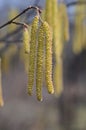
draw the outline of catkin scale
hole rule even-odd
[[[37,55],[37,60],[36,64],[37,62],[36,69],[36,91],[37,99],[40,101],[42,101],[42,92],[43,78],[43,63],[44,49],[44,38],[43,25],[41,25],[39,29],[38,38],[38,42]]]
[[[2,92],[2,87],[1,74],[1,58],[0,60],[0,106],[3,106],[4,104]]]
[[[35,16],[35,17],[32,23],[31,34],[31,38],[30,49],[29,60],[29,64],[28,77],[28,94],[31,95],[32,95],[32,91],[34,83],[34,79],[35,69],[35,64],[36,54],[36,50],[37,44],[36,46],[37,42],[37,32],[38,28],[39,16]]]
[[[54,93],[54,89],[52,79],[52,34],[49,26],[47,22],[44,22],[43,24],[43,28],[45,36],[45,76],[46,84],[48,91],[50,94]]]
[[[25,53],[29,53],[30,49],[30,47],[29,43],[30,39],[28,29],[28,27],[24,26],[23,33],[23,44]]]

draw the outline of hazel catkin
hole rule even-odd
[[[35,60],[36,62],[35,58],[36,60],[36,55],[37,41],[37,32],[38,28],[39,16],[35,16],[35,17],[32,23],[31,34],[31,38],[30,49],[29,60],[29,64],[28,77],[28,94],[31,95],[32,95],[32,91],[34,83],[34,79],[35,69]]]
[[[53,36],[54,42],[57,42],[57,37],[58,33],[57,35],[58,31],[58,25],[59,27],[58,19],[59,21],[58,16],[58,5],[57,0],[52,0],[52,24]]]
[[[54,71],[54,79],[55,91],[55,95],[59,97],[61,94],[63,90],[63,68],[62,63],[63,65],[62,60],[60,57],[56,63]]]
[[[59,4],[59,12],[61,16],[60,17],[62,21],[64,33],[64,39],[65,41],[69,41],[69,20],[68,20],[67,7],[66,6],[63,2]]]
[[[75,32],[73,42],[73,52],[76,54],[80,53],[82,50],[82,30],[81,32],[82,28],[82,24],[81,17],[79,16],[75,16],[77,17],[75,23]]]
[[[25,53],[29,53],[30,49],[30,44],[29,46],[30,42],[29,44],[30,40],[28,28],[27,26],[22,27],[24,28],[23,31],[23,44]]]
[[[43,64],[44,60],[43,62],[44,57],[43,59],[44,53],[44,38],[43,25],[41,25],[39,29],[38,36],[38,42],[37,55],[37,60],[36,64],[37,62],[36,69],[36,91],[37,99],[40,101],[42,101],[42,92],[43,78]]]
[[[0,106],[3,106],[4,104],[2,92],[2,87],[1,74],[1,58],[0,60]]]
[[[54,93],[54,89],[52,79],[52,34],[49,26],[47,22],[44,22],[43,24],[43,28],[45,36],[45,75],[46,85],[49,93]]]
[[[19,48],[19,57],[22,62],[24,65],[24,67],[27,74],[28,70],[28,67],[29,63],[28,65],[29,61],[29,57],[28,59],[29,55],[26,53],[25,52],[23,45]]]
[[[84,33],[83,26],[83,21],[84,15],[80,14],[81,15],[76,15],[75,18],[75,28],[74,33],[73,44],[72,49],[73,47],[73,52],[76,54],[78,54],[82,51],[84,43],[83,42],[84,38],[83,40],[84,36],[83,38],[84,35],[82,34]],[[77,6],[76,10],[76,14],[78,11],[78,13],[82,11],[83,13],[83,6]],[[85,7],[85,9],[86,9],[86,8]]]
[[[52,12],[52,0],[46,0],[45,15],[45,21],[48,22],[49,25],[52,26],[52,19],[53,21],[52,15],[53,17]]]

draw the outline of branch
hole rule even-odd
[[[29,7],[24,10],[19,14],[12,19],[1,26],[0,25],[0,29],[1,29],[6,26],[10,24],[15,20],[25,13],[29,10],[31,9],[35,9],[37,12],[41,13],[41,11],[38,7],[34,6],[31,6]]]

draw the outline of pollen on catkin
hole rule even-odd
[[[2,86],[1,73],[1,58],[0,60],[0,106],[3,106],[4,104],[2,92]]]
[[[38,26],[39,20],[39,16],[35,16],[35,17],[32,23],[31,34],[31,38],[30,49],[29,60],[29,64],[28,77],[28,94],[31,95],[32,95],[32,90],[34,85],[34,81],[35,67],[36,56],[37,42],[37,36]]]
[[[44,60],[43,62],[44,57],[43,59],[44,55],[44,38],[43,25],[41,25],[39,29],[38,36],[38,42],[37,55],[36,68],[36,91],[37,99],[40,101],[42,101],[42,93],[43,79],[43,64]]]
[[[23,28],[23,44],[25,53],[29,53],[30,49],[30,44],[29,41],[30,43],[30,38],[28,28],[29,27],[25,26]]]
[[[43,28],[45,36],[45,76],[46,86],[48,90],[48,91],[50,94],[54,93],[54,89],[52,79],[52,34],[48,23],[46,22],[43,23]]]

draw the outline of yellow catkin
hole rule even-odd
[[[55,66],[54,73],[54,81],[55,91],[55,95],[59,97],[61,94],[63,90],[63,72],[62,59],[59,59]]]
[[[63,18],[64,14],[63,16],[61,9],[63,7],[59,7],[57,11],[57,21],[58,23],[55,30],[54,41],[54,50],[56,63],[55,64],[53,77],[54,81],[55,91],[56,96],[57,94],[59,97],[62,92],[63,88],[63,74],[62,73],[63,69],[62,62],[62,58],[61,58],[63,53],[65,38],[65,36],[64,31],[65,33],[64,28],[64,16]]]
[[[81,14],[83,15],[82,23],[83,25],[83,32],[82,36],[83,42],[83,49],[86,49],[86,13]],[[86,4],[84,4],[83,7],[83,12],[85,12],[86,10]]]
[[[39,18],[39,16],[35,16],[35,17],[32,23],[31,36],[30,50],[29,59],[29,66],[28,79],[28,94],[31,95],[32,95],[32,91],[34,83],[34,79],[35,69],[36,53],[37,43],[37,33]]]
[[[75,18],[75,31],[74,29],[75,33],[74,31],[73,45],[73,51],[76,55],[77,54],[81,52],[83,47],[83,42],[82,44],[83,40],[82,37],[83,29],[82,31],[83,27],[83,20],[82,22],[83,18],[83,16],[81,13],[80,15],[76,15]],[[80,12],[82,8],[80,7],[82,6],[78,6],[76,10],[78,13]]]
[[[86,48],[86,23],[85,25],[86,15],[85,13],[86,9],[86,5],[82,4],[84,5],[78,5],[76,9],[75,24],[75,28],[73,42],[73,52],[76,54],[80,53],[82,50]],[[81,0],[78,1],[80,2]]]
[[[64,39],[65,41],[69,41],[69,21],[67,12],[67,8],[65,4],[63,2],[59,4],[59,13],[60,11],[62,21],[64,26],[63,25],[64,35]]]
[[[23,44],[19,50],[19,57],[22,62],[24,65],[24,66],[26,73],[28,73],[29,63],[29,54],[27,52],[26,54],[23,46]]]
[[[3,106],[4,104],[2,92],[2,86],[1,73],[1,58],[0,60],[0,106]]]
[[[41,14],[42,21],[43,20],[45,20],[45,9],[44,9]]]
[[[28,53],[30,53],[30,34],[31,34],[31,27],[29,26],[29,29],[27,33],[27,38],[26,38],[27,40],[26,40],[27,42],[26,43],[27,45],[25,45],[26,47],[24,47],[24,42],[23,43],[22,46],[20,47],[20,49],[19,49],[19,57],[20,57],[20,59],[23,63],[24,64],[24,68],[25,68],[26,73],[28,73],[28,68],[29,68],[29,54]],[[28,53],[25,53],[25,48],[27,48]],[[23,34],[24,35],[24,34]],[[28,36],[29,35],[29,36]],[[26,37],[26,36],[25,36]],[[24,40],[23,41],[24,41]]]
[[[42,92],[43,78],[43,63],[44,49],[44,38],[43,25],[41,25],[39,30],[38,37],[38,42],[37,55],[37,60],[36,64],[37,62],[36,69],[36,91],[37,99],[40,101],[42,101]]]
[[[52,27],[52,18],[53,20],[52,15],[52,0],[46,0],[45,11],[45,21],[49,23],[48,24]]]
[[[82,33],[83,39],[83,49],[86,49],[86,24],[84,22],[83,27],[83,35]],[[84,20],[85,22],[86,17],[85,15],[83,22]]]
[[[47,22],[45,22],[44,21],[43,26],[45,37],[45,76],[46,84],[48,91],[50,94],[54,93],[54,89],[52,79],[52,34],[49,26]]]
[[[61,12],[58,12],[58,17],[57,15],[58,21],[58,22],[55,33],[56,33],[54,39],[54,48],[55,50],[54,51],[56,59],[59,59],[57,58],[61,57],[62,53],[63,53],[64,43],[64,33],[63,24],[64,26],[63,21],[61,16]]]
[[[29,53],[30,49],[30,44],[29,41],[30,43],[30,38],[28,28],[27,26],[24,26],[23,33],[23,44],[25,53]]]
[[[16,9],[11,8],[8,14],[8,19],[10,19],[10,20],[15,16],[18,14],[18,10],[15,8]],[[17,29],[17,26],[13,24],[12,23],[9,27],[8,25],[8,30],[6,31],[11,32]],[[15,21],[18,21],[19,17],[18,19]]]
[[[10,69],[11,61],[11,60],[14,55],[16,55],[17,50],[17,46],[14,44],[11,45],[10,44],[6,51],[2,54],[2,71],[5,71],[3,72],[8,73],[9,69]]]
[[[52,24],[53,36],[54,42],[57,42],[57,37],[58,33],[57,35],[58,31],[57,33],[58,29],[58,19],[59,21],[57,14],[58,16],[58,5],[57,0],[52,0]]]

